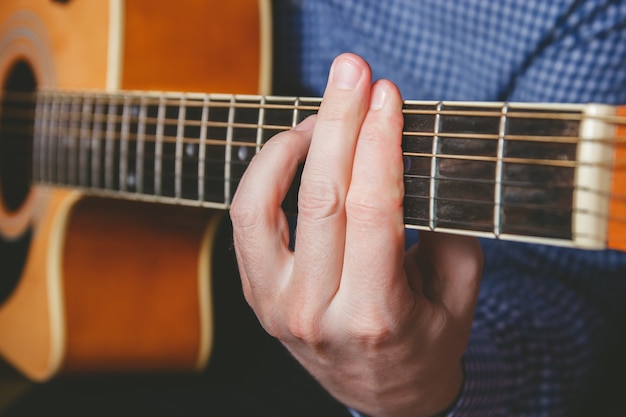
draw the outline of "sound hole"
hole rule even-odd
[[[30,190],[32,166],[33,131],[35,107],[34,94],[36,83],[32,68],[26,63],[20,60],[12,68],[6,77],[0,101],[0,192],[1,202],[5,210],[11,213],[18,211],[26,199]],[[17,238],[0,237],[0,305],[11,295],[21,277],[28,253],[31,239],[31,231],[27,230]]]
[[[14,65],[8,76],[4,86],[1,106],[0,129],[0,187],[5,208],[10,212],[14,212],[20,208],[29,193],[31,181],[34,114],[35,110],[35,102],[33,93],[35,89],[35,78],[29,65],[21,61]]]

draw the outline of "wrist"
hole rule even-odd
[[[437,373],[430,378],[425,378],[424,382],[407,389],[402,395],[395,397],[393,402],[386,403],[391,407],[379,406],[379,410],[368,410],[369,413],[358,411],[352,415],[363,417],[443,417],[448,415],[455,406],[463,387],[464,377],[463,365],[459,362],[458,366],[453,367],[448,370],[439,369]]]
[[[432,404],[432,410],[427,410],[423,417],[442,417],[447,416],[454,407],[462,390],[464,379],[464,373],[462,363],[452,369],[448,375],[443,375],[438,385],[434,385],[432,390],[430,391],[433,399]]]

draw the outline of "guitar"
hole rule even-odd
[[[148,69],[161,67],[149,63],[133,75],[132,56],[141,56],[151,48],[133,46],[131,21],[159,18],[147,13],[152,2],[102,2],[97,16],[109,15],[108,55],[101,66],[120,67],[110,63],[124,49],[124,74],[92,68],[96,59],[70,59],[72,70],[80,73],[58,83],[38,81],[51,72],[61,79],[61,71],[43,71],[48,53],[12,54],[0,73],[30,88],[6,88],[3,96],[0,155],[0,182],[4,204],[0,225],[3,240],[11,243],[18,286],[0,308],[0,353],[36,380],[47,378],[62,370],[202,369],[210,353],[210,250],[217,214],[227,210],[238,183],[252,157],[273,134],[292,127],[319,108],[319,98],[260,96],[227,81],[201,90],[192,85],[172,88],[184,91],[239,91],[243,94],[161,93],[144,90],[167,89],[172,84],[152,85]],[[404,102],[405,222],[408,228],[591,249],[626,249],[626,172],[625,167],[626,107],[586,104],[473,103],[410,101]],[[51,43],[42,28],[62,24],[48,21],[41,27],[22,19],[9,44],[30,43],[30,49],[46,51],[71,39]],[[38,16],[80,10],[88,16],[95,6],[76,1],[63,5],[46,5],[42,11],[35,1],[22,1],[0,8],[1,21],[16,22],[16,3],[27,4]],[[177,304],[171,299],[186,287],[184,306],[194,305],[193,313],[174,311],[161,323],[163,305]],[[263,2],[254,19],[255,30],[245,38],[269,39],[268,30],[258,26],[270,12]],[[108,84],[89,86],[75,62],[85,62],[86,72],[107,74]],[[269,55],[266,48],[247,64],[256,73],[267,74]],[[102,299],[127,299],[128,310],[108,306]],[[153,306],[147,315],[137,317],[137,301]],[[93,40],[84,45],[79,56],[88,56],[93,49]],[[264,93],[269,83],[256,81],[251,88]],[[81,29],[81,39],[89,38],[94,22]],[[185,356],[167,345],[166,340],[187,349]],[[297,183],[285,204],[294,208]],[[154,334],[142,333],[147,324],[156,323]],[[158,353],[139,346],[165,346]],[[30,76],[12,75],[28,68],[33,69]],[[38,41],[20,38],[25,31]],[[123,6],[126,19],[115,18]],[[194,77],[176,73],[172,79]],[[150,30],[163,30],[162,21]],[[51,55],[62,61],[60,51]],[[124,26],[124,42],[118,34]]]

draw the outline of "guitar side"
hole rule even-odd
[[[8,243],[30,234],[31,242],[17,287],[0,307],[0,354],[30,378],[43,381],[59,372],[175,370],[196,370],[205,367],[211,351],[211,247],[222,213],[199,208],[171,206],[88,197],[76,192],[33,185],[16,210],[3,202],[0,206],[0,235]],[[28,63],[39,86],[72,89],[175,89],[181,91],[237,91],[254,94],[267,88],[267,54],[261,55],[259,45],[268,39],[267,29],[260,31],[262,16],[268,17],[269,2],[237,2],[234,8],[220,2],[195,1],[173,6],[171,2],[103,0],[62,4],[37,0],[16,0],[0,4],[0,76],[6,84],[6,75],[19,60]],[[237,62],[238,68],[246,68],[247,74],[236,72],[226,76],[218,58],[229,41],[257,49],[247,55],[248,63]],[[199,68],[203,75],[189,74],[190,67]],[[217,37],[220,33],[229,35],[227,40]],[[250,42],[251,36],[260,42]]]

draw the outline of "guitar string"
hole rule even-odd
[[[126,92],[122,93],[80,92],[52,92],[44,90],[36,93],[8,92],[0,92],[0,99],[7,103],[14,103],[34,105],[40,99],[56,99],[58,104],[70,106],[73,99],[80,100],[88,99],[106,105],[111,104],[137,106],[141,105],[174,107],[178,108],[184,99],[186,108],[198,107],[246,109],[270,109],[292,111],[296,110],[318,112],[321,98],[303,97],[299,98],[293,97],[180,93],[140,93]],[[436,110],[437,101],[404,100],[403,113],[409,115],[438,115],[487,117],[498,118],[502,116],[501,110],[503,105],[508,106],[507,118],[566,120],[580,121],[585,119],[620,125],[626,124],[626,116],[598,115],[586,115],[577,110],[567,110],[570,105],[546,103],[535,104],[525,103],[484,102],[466,103],[450,101],[443,101],[444,110]],[[454,110],[454,107],[465,109],[473,107],[480,108],[493,108],[493,111],[483,110]],[[431,109],[411,108],[411,106],[427,106]],[[309,102],[309,105],[297,104],[290,104],[291,102],[298,103]],[[209,100],[205,101],[205,95]],[[6,101],[7,98],[14,101]]]
[[[230,123],[225,121],[208,120],[204,122],[200,120],[186,120],[181,123],[177,118],[168,118],[160,119],[156,117],[145,117],[142,121],[146,126],[156,127],[159,123],[166,127],[199,128],[204,126],[215,128],[249,129],[251,133],[260,129],[270,131],[283,131],[291,129],[293,125],[278,124],[235,122]],[[581,138],[576,136],[558,135],[534,135],[506,134],[504,140],[511,141],[536,142],[544,142],[548,144],[577,143],[589,142],[607,144],[621,144],[626,142],[626,136],[621,136],[586,138]],[[122,115],[110,115],[106,112],[98,114],[89,114],[88,123],[114,123],[116,127],[120,127],[124,123],[135,126],[140,122],[138,115],[126,118]],[[487,133],[439,132],[438,136],[451,139],[484,140],[496,141],[500,139],[498,133]],[[82,112],[72,112],[63,111],[56,113],[57,119],[64,121],[67,125],[64,130],[76,130],[68,125],[72,123],[79,124],[85,121]],[[19,126],[25,129],[31,127],[35,119],[23,117],[11,117],[9,125]],[[404,130],[403,137],[417,137],[432,138],[436,133],[425,131]],[[608,123],[618,126],[626,125],[626,117],[619,123]],[[256,146],[256,143],[239,142],[240,145]],[[114,138],[119,139],[120,131],[114,131]],[[195,137],[184,137],[185,140],[200,140]],[[62,122],[56,123],[59,127]]]

